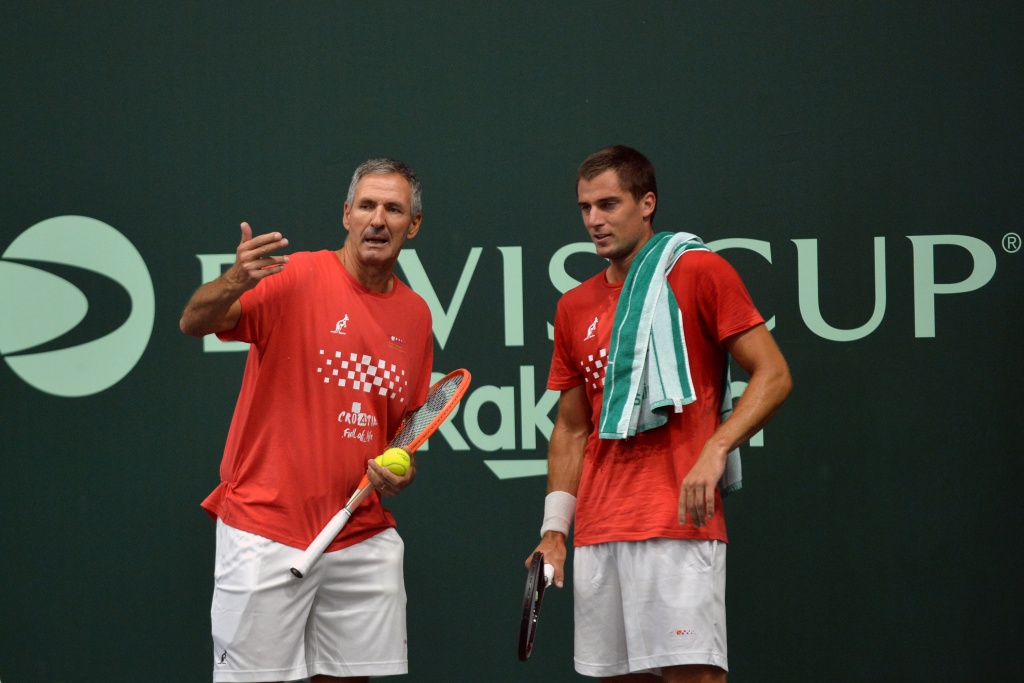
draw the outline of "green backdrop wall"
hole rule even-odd
[[[731,681],[914,681],[1011,680],[1022,667],[1021,417],[1024,176],[1024,10],[1019,2],[742,3],[620,2],[566,3],[9,3],[0,7],[0,556],[0,681],[208,681],[214,528],[198,504],[216,484],[219,458],[240,380],[244,353],[180,335],[177,320],[188,295],[233,252],[241,220],[286,234],[295,249],[338,248],[344,191],[355,165],[372,155],[401,157],[418,169],[425,185],[423,230],[403,256],[400,273],[435,305],[436,370],[469,367],[474,388],[449,427],[421,457],[418,482],[393,503],[407,547],[411,681],[578,681],[571,662],[571,593],[549,595],[534,655],[526,665],[514,658],[524,558],[536,542],[544,490],[543,464],[554,398],[543,391],[551,348],[548,329],[561,288],[598,270],[575,207],[574,169],[589,152],[621,142],[646,151],[660,172],[658,229],[693,231],[712,243],[741,271],[792,367],[796,390],[782,412],[745,450],[745,490],[728,501]]]

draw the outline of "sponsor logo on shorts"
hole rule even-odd
[[[222,665],[226,663],[227,658],[228,654],[227,650],[224,650],[221,654],[219,658],[218,665]]]
[[[694,629],[678,629],[672,632],[673,636],[684,638],[692,638],[698,635],[697,631]]]

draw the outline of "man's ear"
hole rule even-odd
[[[418,213],[412,220],[409,230],[407,234],[407,238],[410,239],[414,237],[418,232],[421,224],[422,218],[422,213]]]
[[[642,214],[645,219],[649,218],[655,211],[657,200],[656,195],[652,192],[647,192],[641,199],[640,203],[642,208]]]

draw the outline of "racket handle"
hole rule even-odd
[[[549,585],[552,583],[555,571],[553,565],[545,563],[544,568],[544,573],[545,585]]]
[[[309,571],[327,547],[342,530],[354,511],[365,499],[373,489],[366,476],[346,504],[328,523],[307,548],[296,565],[290,568],[290,572],[297,578],[303,578]]]

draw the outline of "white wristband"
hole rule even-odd
[[[576,497],[565,491],[553,491],[545,497],[544,518],[541,529],[541,537],[548,531],[557,531],[567,536],[573,519],[576,505]]]

